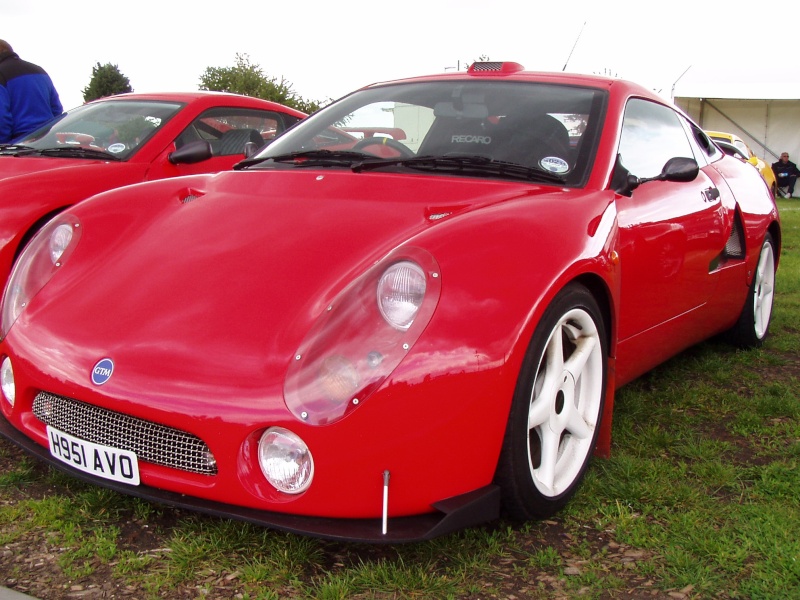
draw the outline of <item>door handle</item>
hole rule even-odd
[[[703,190],[702,194],[704,198],[704,202],[712,203],[719,199],[720,195],[719,189],[715,187],[713,188],[710,187],[704,190]]]

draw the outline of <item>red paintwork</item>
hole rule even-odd
[[[216,156],[196,164],[171,164],[168,159],[169,153],[175,150],[175,138],[202,112],[215,107],[235,107],[282,113],[298,119],[305,117],[303,113],[276,103],[240,95],[209,92],[181,93],[124,94],[95,101],[102,104],[121,100],[155,100],[185,103],[184,107],[127,160],[118,162],[83,158],[63,157],[0,156],[0,281],[4,284],[21,244],[28,239],[32,229],[41,225],[42,219],[95,194],[129,184],[184,175],[215,172],[229,169],[243,158],[243,154]],[[61,139],[67,134],[57,134]]]
[[[310,167],[218,173],[134,186],[101,195],[69,210],[82,226],[82,237],[67,265],[33,300],[0,345],[0,355],[13,358],[17,387],[16,408],[0,401],[7,420],[46,447],[44,426],[28,413],[35,393],[46,390],[189,431],[203,437],[217,458],[220,473],[212,478],[142,465],[143,484],[230,504],[286,513],[327,517],[376,517],[381,515],[382,472],[392,472],[391,517],[428,512],[433,503],[489,485],[493,480],[514,388],[528,344],[544,308],[569,281],[583,280],[607,308],[610,337],[609,390],[598,454],[609,455],[613,390],[683,349],[733,325],[743,305],[765,230],[779,227],[776,207],[755,170],[727,157],[705,167],[694,183],[645,183],[628,198],[609,190],[624,105],[632,95],[662,101],[639,86],[602,78],[517,72],[485,75],[486,80],[547,81],[608,89],[607,112],[592,170],[584,186],[566,187],[509,180]],[[391,252],[402,257],[405,248],[422,249],[435,258],[441,271],[441,295],[433,317],[416,344],[380,389],[343,419],[326,427],[305,424],[291,414],[283,400],[284,378],[299,346],[322,312],[349,283]],[[315,459],[315,480],[305,493],[290,497],[273,490],[262,477],[253,451],[261,433],[272,424],[289,428],[307,442]],[[709,274],[708,265],[723,250],[737,210],[743,218],[748,255]],[[94,364],[105,355],[115,358],[115,377],[99,389],[87,377]],[[722,191],[718,203],[702,203],[701,191],[713,183]],[[468,77],[462,74],[416,79],[425,82]]]

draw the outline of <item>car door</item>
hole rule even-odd
[[[716,280],[712,273],[726,241],[721,192],[701,168],[695,180],[687,182],[649,181],[635,188],[630,197],[622,196],[618,199],[618,219],[620,235],[620,312],[618,332],[620,343],[648,332],[648,341],[629,344],[637,352],[646,351],[655,359],[662,347],[666,352],[683,347],[694,334],[691,322],[714,291]],[[636,177],[645,178],[657,176],[671,157],[695,157],[680,116],[670,107],[641,99],[630,99],[626,107],[619,149],[621,164]]]

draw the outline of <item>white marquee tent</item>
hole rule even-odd
[[[708,98],[692,98],[680,97],[673,101],[704,129],[732,133],[741,137],[750,147],[753,152],[769,164],[777,160],[781,152],[788,151],[793,162],[800,163],[800,100],[752,99]]]
[[[789,152],[791,161],[800,164],[800,87],[795,78],[779,81],[763,79],[745,86],[734,81],[729,82],[711,81],[711,77],[697,77],[692,82],[688,76],[672,100],[704,129],[732,133],[740,136],[750,147],[753,152],[769,164],[776,161],[782,152]]]

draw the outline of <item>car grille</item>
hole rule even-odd
[[[208,447],[200,438],[180,430],[95,406],[66,397],[40,392],[33,401],[33,414],[47,425],[78,438],[98,444],[134,452],[140,460],[189,472],[212,475],[217,473],[216,462]]]

